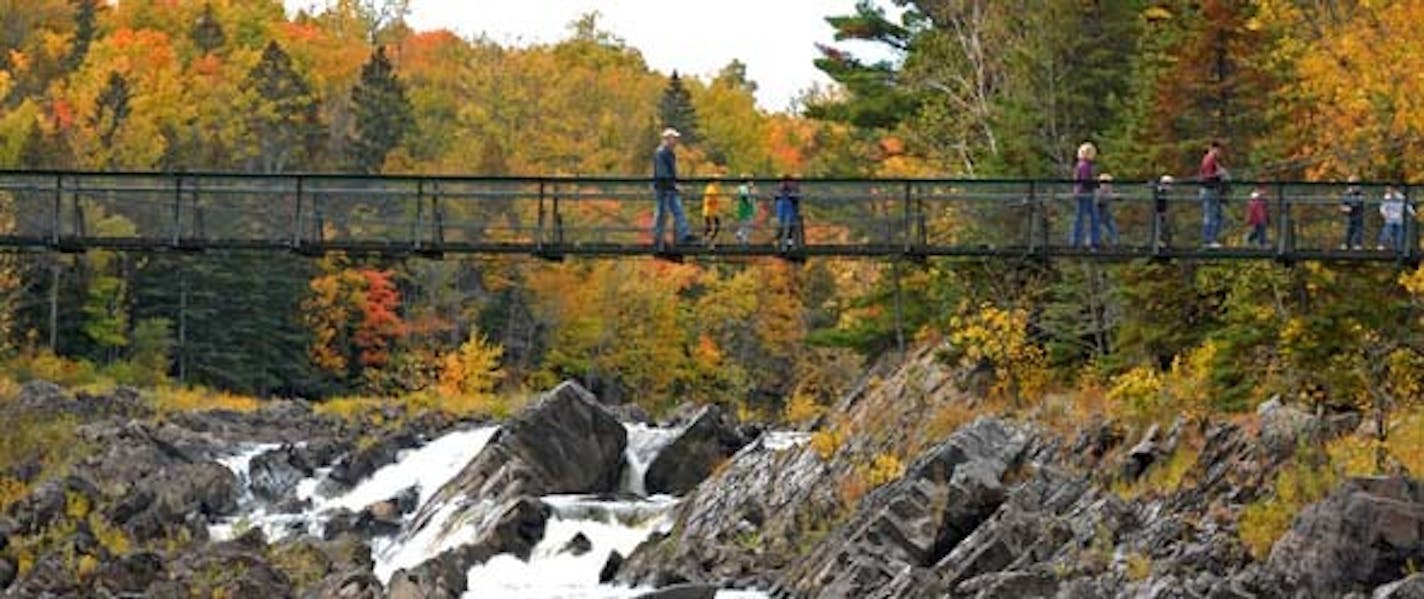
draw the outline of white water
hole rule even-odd
[[[626,556],[661,526],[671,525],[666,514],[677,502],[667,495],[632,501],[601,501],[597,498],[576,496],[549,496],[542,499],[554,509],[554,515],[547,521],[544,539],[534,548],[528,563],[510,555],[501,555],[471,569],[468,574],[468,591],[462,596],[468,599],[496,597],[557,599],[591,597],[633,597],[647,590],[597,586],[599,574],[611,551],[617,551]],[[580,557],[562,550],[570,540],[581,533],[591,542],[592,550]]]
[[[639,496],[646,496],[645,476],[648,468],[658,453],[681,434],[682,429],[655,428],[642,424],[624,424],[627,431],[627,444],[623,453],[625,462],[620,482],[620,491]]]
[[[448,434],[419,448],[402,451],[395,462],[382,468],[350,490],[331,497],[320,497],[316,492],[319,483],[329,472],[329,468],[320,469],[311,477],[298,482],[296,498],[312,502],[309,508],[298,514],[270,513],[267,506],[259,505],[242,517],[218,523],[210,527],[210,535],[217,540],[229,539],[241,528],[249,526],[260,527],[271,541],[302,533],[320,536],[325,513],[342,508],[358,511],[371,504],[391,498],[413,486],[418,487],[419,505],[423,503],[480,452],[498,427],[482,427]],[[269,445],[218,461],[238,474],[246,487],[251,458],[278,446]],[[250,495],[245,493],[245,501],[250,502]]]
[[[554,509],[542,541],[536,545],[528,562],[504,554],[472,568],[468,574],[469,589],[463,597],[571,599],[592,597],[617,599],[637,596],[650,590],[598,585],[598,575],[612,550],[626,556],[661,527],[671,527],[670,513],[679,500],[666,496],[645,497],[644,474],[657,453],[681,433],[681,429],[661,429],[636,424],[626,425],[628,440],[620,491],[636,498],[624,500],[610,500],[584,496],[549,496],[542,499]],[[483,449],[498,428],[485,427],[451,433],[416,449],[403,451],[396,462],[383,468],[348,491],[331,497],[319,497],[315,490],[330,469],[323,469],[298,484],[296,497],[311,501],[311,506],[299,514],[272,514],[245,492],[244,501],[250,512],[238,520],[212,525],[213,539],[231,538],[238,528],[257,525],[273,540],[297,534],[320,535],[328,511],[343,508],[355,511],[392,497],[413,486],[419,488],[419,506],[437,508],[418,530],[411,530],[413,514],[405,517],[406,530],[401,535],[372,539],[372,554],[376,576],[385,584],[398,569],[414,567],[448,549],[470,542],[480,523],[451,521],[455,517],[488,518],[499,515],[475,498],[460,498],[437,507],[424,504]],[[240,477],[246,489],[251,459],[277,445],[245,446],[240,453],[218,460]],[[757,441],[763,450],[780,451],[804,444],[810,436],[802,433],[769,433]],[[580,532],[591,542],[592,550],[579,557],[562,550]],[[717,596],[726,599],[761,599],[766,594],[752,591],[723,591]]]

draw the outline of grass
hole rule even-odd
[[[258,410],[262,405],[262,401],[252,397],[198,387],[165,387],[148,394],[151,405],[159,414],[168,414],[185,412],[226,411],[248,413]]]

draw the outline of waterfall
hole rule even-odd
[[[641,424],[625,424],[627,435],[627,444],[624,451],[624,466],[621,477],[619,491],[625,493],[641,497],[646,495],[645,476],[648,468],[658,453],[681,434],[681,429],[656,428]]]

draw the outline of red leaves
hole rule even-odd
[[[398,313],[400,302],[399,292],[391,281],[391,271],[368,270],[359,271],[366,284],[364,300],[361,306],[362,319],[354,335],[354,341],[360,352],[360,364],[366,367],[382,367],[389,361],[389,346],[391,340],[401,335],[405,328]]]

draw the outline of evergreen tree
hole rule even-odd
[[[66,56],[63,64],[66,71],[75,71],[83,64],[92,42],[96,38],[97,24],[98,0],[75,0],[75,31],[69,54]]]
[[[273,40],[265,48],[260,60],[248,74],[244,86],[253,104],[249,119],[249,132],[255,140],[257,151],[252,167],[261,172],[281,172],[295,168],[307,168],[313,165],[319,151],[322,134],[318,101],[309,82],[295,69],[290,56]]]
[[[205,2],[203,12],[190,30],[190,35],[195,45],[203,55],[216,53],[226,43],[226,35],[211,3]]]
[[[827,100],[812,100],[806,108],[807,117],[844,122],[869,129],[888,129],[900,123],[915,111],[917,102],[913,94],[901,85],[900,67],[887,60],[868,63],[848,53],[823,44],[819,49],[822,56],[815,60],[815,66],[846,90],[846,97]],[[907,25],[890,22],[882,8],[866,0],[862,0],[856,4],[855,14],[827,17],[827,21],[835,30],[836,41],[855,40],[879,44],[895,52],[906,53],[911,46],[914,32],[908,24],[915,22],[919,14],[913,7],[906,12]]]
[[[673,128],[678,130],[684,143],[692,144],[698,142],[698,124],[696,112],[690,94],[683,84],[679,74],[675,70],[672,74],[659,104],[659,116],[664,126]]]
[[[95,111],[90,120],[90,124],[98,130],[100,142],[106,148],[112,147],[114,137],[130,113],[130,91],[128,81],[117,72],[111,72],[104,90],[96,100]]]
[[[380,170],[388,155],[405,137],[413,125],[412,107],[402,83],[397,77],[383,47],[377,47],[370,60],[363,66],[360,81],[352,92],[352,102],[354,106],[356,131],[348,146],[348,157],[355,170],[364,173],[374,173]]]

